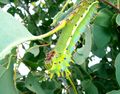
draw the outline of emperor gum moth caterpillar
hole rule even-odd
[[[89,5],[89,1],[85,0],[84,0],[80,3],[81,4],[74,9],[76,10],[74,10],[69,14],[67,18],[62,20],[60,24],[54,29],[58,28],[58,30],[62,29],[60,36],[58,40],[54,49],[47,54],[46,58],[45,63],[48,73],[49,73],[51,78],[52,78],[55,73],[56,75],[57,73],[58,77],[62,75],[62,76],[66,75],[70,75],[71,74],[68,68],[69,68],[70,64],[70,62],[75,62],[72,59],[72,54],[75,49],[75,46],[76,44],[79,40],[81,33],[83,33],[86,29],[89,24],[91,19],[93,16],[93,15],[97,9],[96,10],[98,3],[98,1],[95,1],[90,4]],[[63,27],[60,27],[61,24],[64,24]]]

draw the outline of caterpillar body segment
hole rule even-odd
[[[98,3],[98,1],[94,2],[86,9],[86,10],[84,14],[80,17],[78,22],[75,24],[74,29],[73,29],[71,34],[72,38],[68,46],[69,47],[65,47],[70,51],[71,54],[75,49],[75,46],[77,42],[78,42],[81,35],[85,30],[86,32],[86,29],[90,22],[90,20],[93,16],[96,11],[96,7]]]
[[[89,5],[89,3],[85,0],[77,7],[76,8],[67,19],[67,24],[66,25],[62,30],[62,32],[60,36],[56,45],[55,50],[60,53],[63,53],[66,49],[67,42],[70,40],[68,39],[73,37],[71,36],[72,32],[72,29],[73,31],[74,27],[78,21],[79,19],[83,14],[88,7]]]

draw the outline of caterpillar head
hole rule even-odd
[[[54,74],[57,74],[58,77],[63,76],[70,75],[70,72],[68,68],[70,65],[69,63],[71,62],[71,56],[67,53],[56,53],[56,51],[54,50],[52,51],[50,51],[46,56],[45,65],[48,72],[49,75],[50,73],[50,78],[52,78]]]

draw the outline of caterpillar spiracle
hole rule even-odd
[[[69,68],[70,64],[70,62],[74,62],[72,58],[72,55],[75,49],[75,46],[76,44],[79,40],[81,33],[83,33],[86,29],[89,24],[91,19],[93,16],[93,15],[97,9],[98,3],[98,1],[95,1],[90,4],[89,1],[85,0],[84,0],[79,4],[81,5],[76,6],[76,8],[70,13],[66,19],[62,19],[66,21],[67,21],[67,22],[64,28],[63,27],[59,38],[54,49],[47,54],[46,57],[45,63],[47,70],[50,75],[50,77],[53,77],[54,74],[57,74],[58,77],[62,75],[62,76],[66,75],[70,75],[71,74],[68,68]]]

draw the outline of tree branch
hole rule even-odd
[[[112,7],[117,10],[118,13],[120,13],[120,9],[119,9],[111,3],[105,0],[99,0],[99,1],[104,3]]]

